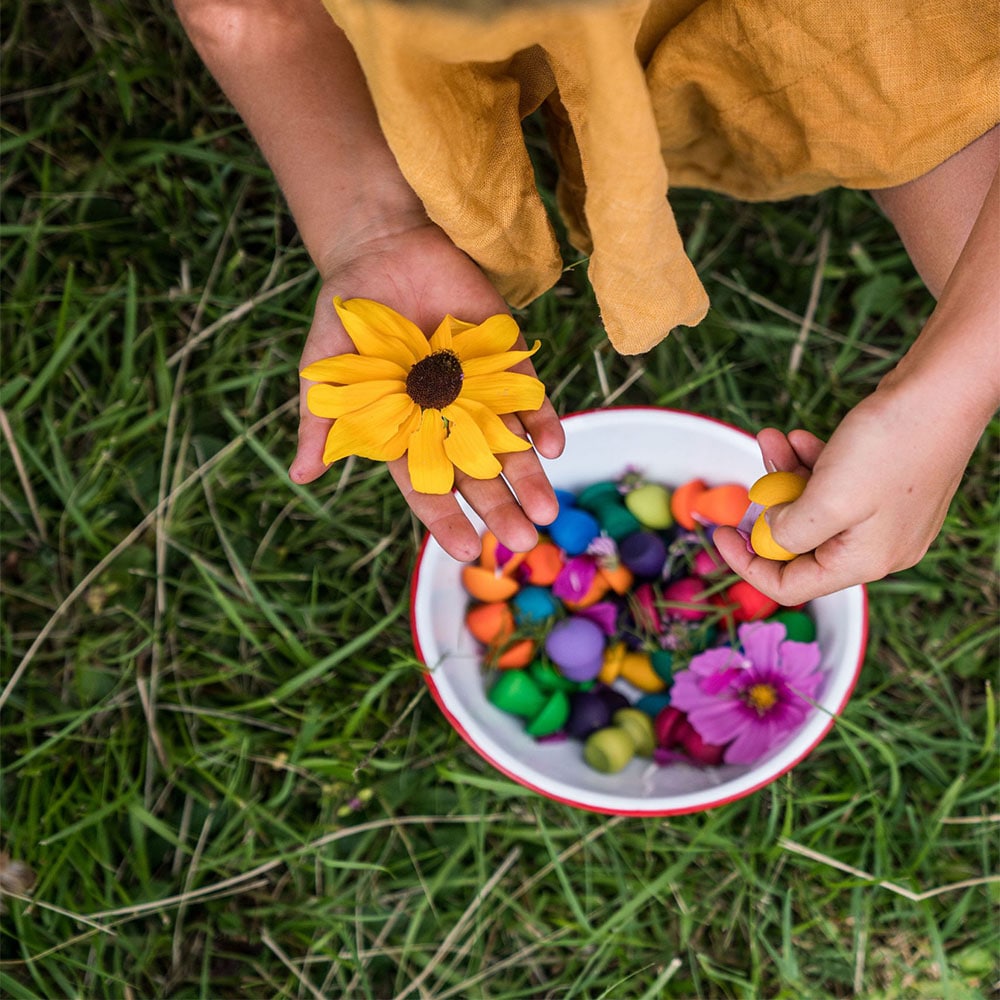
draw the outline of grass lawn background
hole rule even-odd
[[[167,3],[11,3],[3,28],[2,367],[2,846],[38,874],[30,899],[9,895],[0,922],[0,994],[18,997],[983,997],[997,980],[997,746],[997,424],[984,436],[938,540],[920,566],[869,587],[872,637],[861,681],[841,720],[818,750],[786,777],[751,797],[705,814],[658,820],[591,815],[540,799],[493,771],[455,735],[429,697],[411,648],[407,587],[421,533],[381,465],[349,460],[306,489],[286,479],[294,444],[296,368],[318,283],[263,161],[185,40]],[[748,206],[693,191],[671,194],[685,241],[713,299],[709,319],[642,358],[618,358],[606,345],[583,266],[570,267],[556,288],[518,315],[559,412],[612,404],[657,404],[709,414],[745,428],[803,426],[824,437],[891,367],[932,306],[890,227],[863,193],[841,192],[779,205]],[[532,139],[543,185],[552,173],[540,141]],[[804,336],[801,365],[790,373],[792,351]]]

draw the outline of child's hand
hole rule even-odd
[[[779,563],[753,555],[733,528],[718,529],[713,539],[729,565],[758,589],[784,605],[795,605],[852,585],[873,581],[918,563],[938,533],[982,427],[964,418],[954,400],[933,400],[902,387],[879,390],[848,413],[827,444],[802,429],[785,435],[774,429],[763,430],[758,437],[766,468],[797,472],[810,478],[799,500],[770,510],[767,516],[776,543],[800,555],[788,563]]]
[[[784,564],[751,555],[734,528],[718,529],[714,540],[732,568],[764,593],[785,605],[793,605],[912,566],[919,561],[939,531],[970,456],[1000,402],[1000,286],[995,279],[1000,258],[1000,132],[994,131],[918,181],[894,190],[894,203],[912,256],[941,292],[936,310],[898,365],[884,378],[878,390],[849,412],[826,445],[805,431],[763,431],[759,437],[766,467],[812,474],[797,501],[767,513],[775,542],[792,552],[806,553]],[[941,241],[939,233],[958,224],[959,237]]]
[[[431,333],[446,313],[474,323],[507,310],[506,305],[480,269],[436,227],[427,223],[353,249],[351,258],[322,267],[325,278],[302,357],[302,365],[331,356],[356,350],[340,323],[332,303],[333,296],[369,298],[382,303],[411,319],[426,332]],[[456,470],[457,489],[503,543],[513,550],[528,550],[538,538],[534,525],[551,523],[558,511],[555,495],[533,450],[502,455],[503,477],[487,481],[473,479]],[[390,471],[414,513],[449,554],[460,560],[472,560],[480,553],[479,537],[452,494],[440,496],[417,493],[412,490],[405,457],[389,464]],[[300,421],[297,452],[288,472],[296,483],[311,483],[327,469],[321,458],[331,421],[309,413],[305,396],[310,383],[300,379]],[[564,434],[554,409],[547,398],[539,410],[503,417],[509,428],[521,436],[529,436],[540,454],[552,459],[563,451]],[[527,360],[510,370],[536,374]],[[524,350],[523,338],[514,348]]]

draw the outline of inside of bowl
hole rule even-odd
[[[468,601],[461,584],[461,566],[432,541],[426,546],[414,580],[413,621],[418,650],[430,670],[430,681],[438,704],[467,741],[497,768],[544,794],[588,808],[614,812],[662,813],[697,809],[740,796],[785,772],[822,738],[854,686],[864,644],[864,595],[859,587],[813,601],[809,609],[815,619],[826,677],[818,696],[818,706],[798,733],[752,766],[697,767],[678,763],[662,767],[644,759],[634,759],[619,774],[605,775],[585,765],[579,741],[539,742],[524,732],[522,721],[497,709],[489,702],[479,647],[463,626]],[[699,476],[711,485],[726,482],[752,483],[763,472],[755,441],[747,435],[725,425],[673,411],[632,409],[593,412],[564,420],[568,443],[563,457],[545,465],[556,488],[576,490],[599,480],[619,478],[631,465],[653,480],[675,486]],[[470,510],[471,519],[481,528],[482,524]]]

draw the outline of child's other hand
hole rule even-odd
[[[325,280],[318,298],[313,320],[301,360],[302,367],[322,358],[354,351],[354,346],[341,325],[332,304],[333,296],[369,298],[394,308],[430,334],[446,313],[474,323],[507,310],[505,303],[478,267],[434,226],[427,222],[352,249],[347,259],[320,264]],[[556,498],[534,450],[502,455],[503,477],[485,481],[473,479],[456,470],[456,488],[502,542],[514,551],[530,549],[538,538],[534,525],[551,523],[558,511]],[[389,464],[390,471],[411,508],[443,548],[457,560],[475,559],[481,550],[478,534],[462,511],[454,495],[425,495],[412,490],[405,457]],[[309,413],[305,396],[310,383],[300,379],[300,420],[297,451],[288,474],[301,485],[315,480],[327,469],[321,457],[331,421]],[[515,414],[503,418],[511,430],[523,437],[529,435],[538,453],[552,459],[564,449],[564,433],[552,404],[546,399],[538,411]],[[530,360],[511,369],[535,375]],[[524,349],[523,337],[514,349]]]
[[[793,430],[787,436],[776,429],[765,429],[757,436],[766,467],[808,475],[809,481],[800,499],[773,509],[767,515],[775,541],[792,552],[804,553],[788,563],[774,562],[749,553],[743,539],[733,528],[719,529],[713,538],[729,565],[755,587],[782,604],[792,606],[855,584],[873,581],[918,563],[939,531],[980,432],[978,425],[964,419],[955,400],[935,400],[909,392],[909,386],[878,390],[849,413],[826,444],[805,430]]]

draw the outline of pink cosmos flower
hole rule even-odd
[[[819,670],[820,652],[818,644],[786,640],[786,627],[781,623],[752,622],[738,628],[739,649],[724,647],[710,649],[693,657],[687,670],[676,673],[671,693],[671,705],[687,713],[689,722],[708,744],[727,744],[724,759],[727,764],[750,764],[780,744],[800,727],[812,707],[806,699],[813,699],[823,679]]]

